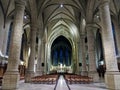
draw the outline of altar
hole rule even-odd
[[[56,71],[58,73],[72,73],[72,69],[71,66],[67,66],[62,64],[57,65],[59,66],[51,66],[50,71],[53,72],[51,71]]]

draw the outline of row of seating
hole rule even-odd
[[[93,78],[87,76],[75,75],[66,75],[64,76],[67,83],[69,84],[78,83],[83,84],[87,84],[93,82]]]
[[[33,83],[46,84],[52,84],[56,83],[59,77],[59,75],[55,74],[57,75],[48,75],[36,76],[31,79],[32,84]]]

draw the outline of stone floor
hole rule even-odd
[[[60,76],[56,87],[55,90],[69,90],[69,88],[66,83],[64,78],[62,77],[64,76]]]
[[[24,83],[24,80],[20,81],[19,84],[19,88],[16,90],[108,90],[103,82],[102,83],[98,83],[86,84],[72,84],[67,86],[67,85],[63,77],[64,76],[60,76],[59,80],[58,81],[57,85],[51,84],[36,84],[28,83]],[[55,87],[56,85],[56,89]]]

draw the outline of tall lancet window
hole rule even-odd
[[[53,53],[54,53],[53,56],[53,65],[57,66],[58,64],[58,53],[56,49]]]
[[[61,47],[60,50],[60,63],[63,64],[63,51]]]
[[[117,46],[116,37],[114,25],[112,22],[112,29],[114,41],[115,47],[116,55],[118,55],[118,50]]]
[[[12,31],[13,22],[12,24],[11,22],[8,34],[7,45],[6,54],[8,57],[9,52],[10,42]]]
[[[65,54],[65,59],[66,57],[65,61],[67,67],[68,66],[70,65],[69,56],[68,49],[66,49]]]

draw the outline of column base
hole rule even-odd
[[[105,77],[105,82],[107,86],[108,89],[113,90],[120,90],[120,72],[106,72]]]
[[[13,90],[18,88],[18,84],[20,79],[20,76],[18,71],[6,71],[6,72],[3,77],[2,86],[2,90]]]
[[[25,78],[25,83],[30,83],[31,82],[31,78],[35,76],[35,75],[34,71],[26,71]]]
[[[93,82],[101,82],[99,80],[99,76],[97,72],[98,71],[89,71],[88,74],[88,76],[93,78]]]
[[[81,74],[83,76],[88,76],[88,71],[82,71]]]
[[[37,73],[34,75],[39,76],[44,74],[44,71],[39,71],[41,70],[35,72]]]

